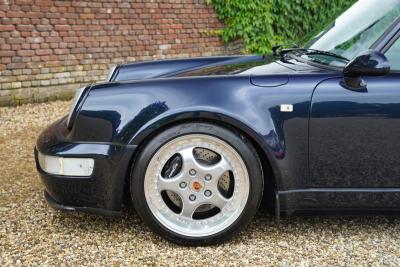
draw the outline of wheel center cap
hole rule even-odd
[[[196,180],[195,180],[191,182],[191,186],[190,186],[192,190],[192,191],[199,192],[203,189],[204,186],[203,185],[201,182],[202,181]]]

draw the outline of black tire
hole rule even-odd
[[[258,210],[260,204],[262,199],[263,189],[263,177],[261,164],[255,149],[250,142],[237,132],[228,130],[222,127],[206,123],[185,123],[168,129],[162,132],[150,140],[139,153],[131,170],[131,195],[134,208],[146,225],[159,235],[170,241],[183,245],[209,245],[222,242],[228,240],[248,225]],[[147,167],[150,161],[159,148],[173,139],[188,134],[204,134],[213,136],[223,140],[234,148],[238,152],[245,164],[250,178],[250,187],[247,202],[240,216],[227,228],[215,234],[204,237],[196,237],[184,236],[177,233],[173,232],[160,223],[152,213],[146,201],[144,189],[144,180]]]

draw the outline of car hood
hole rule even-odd
[[[147,79],[175,77],[205,76],[216,75],[257,75],[280,74],[286,74],[298,72],[320,72],[324,70],[306,64],[293,61],[287,61],[283,62],[275,59],[257,55],[241,55],[237,56],[208,57],[185,59],[163,60],[124,64],[117,66],[110,76],[110,81],[146,80]]]

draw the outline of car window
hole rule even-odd
[[[389,49],[385,54],[390,64],[391,70],[394,71],[400,71],[400,37]]]
[[[388,28],[400,15],[400,0],[367,0],[363,1],[359,1],[334,21],[334,23],[310,42],[307,46],[308,48],[329,51],[347,58],[351,59],[372,46],[382,35]]]

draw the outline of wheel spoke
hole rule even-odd
[[[223,157],[222,157],[220,161],[216,164],[208,167],[206,167],[205,173],[209,174],[212,177],[210,181],[210,188],[215,191],[216,190],[218,189],[218,182],[220,177],[227,171],[233,170],[229,162]]]
[[[192,146],[179,150],[178,152],[182,157],[183,164],[182,168],[182,172],[184,175],[188,175],[190,171],[190,170],[195,169],[193,170],[198,170],[202,168],[202,166],[198,163],[194,157],[193,152],[194,147]]]
[[[180,215],[191,219],[193,218],[193,215],[195,211],[199,205],[198,203],[194,202],[190,202],[189,200],[182,198],[182,202],[183,204],[182,209],[180,213]]]
[[[193,149],[196,147],[188,147],[177,152],[182,156],[183,162],[182,172],[186,175],[193,169],[197,171],[199,175],[204,175],[209,174],[218,180],[226,171],[232,170],[231,164],[222,156],[220,161],[213,165],[209,166],[203,165],[197,162],[197,161],[193,155]]]
[[[161,174],[160,174],[158,178],[158,187],[160,192],[163,191],[167,190],[169,191],[178,192],[179,188],[179,184],[183,181],[183,176],[179,175],[176,177],[167,179],[162,177]]]
[[[224,173],[227,171],[232,170],[232,168],[230,164],[225,158],[226,157],[222,157],[220,161],[216,164],[209,167],[209,172],[213,177],[217,178],[217,179],[221,177],[223,173]]]
[[[212,196],[208,202],[213,205],[217,207],[222,210],[222,209],[229,201],[229,199],[225,198],[218,190],[214,192]]]

